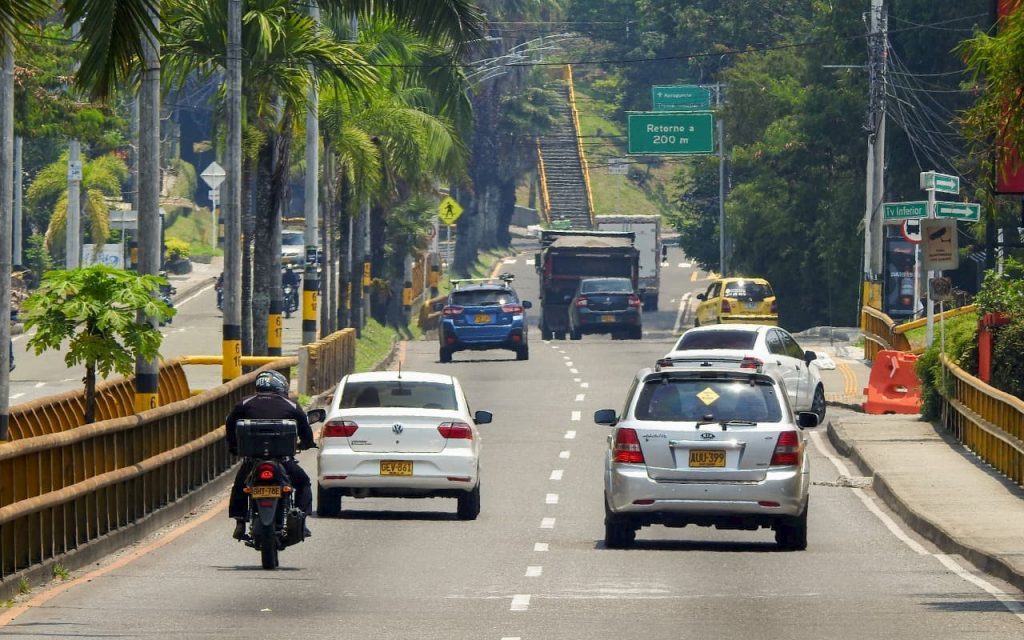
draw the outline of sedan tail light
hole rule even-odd
[[[438,428],[439,433],[446,439],[462,439],[473,440],[472,428],[466,423],[459,421],[441,423]]]
[[[731,303],[727,300],[723,299],[721,306],[721,312],[726,313],[732,313]]]
[[[584,307],[588,306],[588,299],[585,297],[580,296],[582,297],[577,298],[575,302],[575,306],[578,307]]]
[[[457,306],[447,306],[442,309],[442,315],[449,317],[460,315],[464,314],[464,308]]]
[[[628,305],[631,307],[641,307],[641,301],[640,297],[635,294],[630,294],[628,301]]]
[[[323,429],[323,437],[349,437],[353,435],[358,428],[357,423],[345,420],[330,420],[325,425]]]
[[[753,356],[745,356],[740,363],[740,369],[753,369],[760,372],[764,364],[761,359]]]
[[[613,462],[625,463],[642,464],[646,462],[641,449],[638,436],[635,430],[630,428],[619,428],[616,433],[613,452]]]
[[[801,464],[802,450],[802,443],[798,434],[796,431],[785,431],[780,433],[777,442],[770,464],[773,466],[795,466]]]
[[[773,314],[777,314],[778,312],[777,302],[776,301],[772,301],[770,308],[770,312]]]

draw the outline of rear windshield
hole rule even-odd
[[[633,293],[633,288],[630,280],[625,278],[606,278],[602,279],[592,279],[584,280],[581,284],[581,292],[586,293]]]
[[[340,403],[340,409],[384,407],[397,408],[416,408],[454,410],[458,408],[454,386],[445,383],[396,381],[352,382],[345,384]]]
[[[766,380],[742,380],[717,378],[657,379],[647,380],[641,389],[634,414],[637,420],[666,421],[687,421],[710,420],[715,421],[746,420],[758,422],[779,422],[783,416],[775,385]]]
[[[472,289],[474,290],[456,291],[451,293],[451,304],[462,306],[498,306],[514,302],[516,302],[516,296],[510,291],[506,289]]]
[[[304,233],[284,233],[282,236],[282,244],[288,246],[301,246],[305,244],[304,239]]]
[[[727,283],[726,288],[724,293],[724,297],[740,300],[761,301],[769,297],[774,296],[771,286],[766,283],[759,283],[748,281],[737,281]]]
[[[683,334],[674,350],[698,350],[721,349],[748,350],[754,347],[757,336],[756,332],[736,330],[716,330],[712,331],[692,331]]]

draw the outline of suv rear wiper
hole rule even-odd
[[[700,420],[695,424],[695,428],[698,429],[702,426],[717,424],[721,426],[723,431],[726,431],[729,426],[755,426],[759,423],[755,421],[747,420],[740,420],[736,419],[719,421],[708,419]]]

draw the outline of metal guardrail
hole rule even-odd
[[[0,444],[0,542],[0,585],[6,577],[74,550],[111,531],[137,521],[217,477],[235,463],[225,444],[223,420],[235,403],[252,392],[257,370],[199,395],[136,414]],[[267,366],[287,374],[296,361],[293,356]]]
[[[581,169],[583,176],[585,193],[587,202],[591,228],[596,227],[594,217],[595,213],[594,209],[591,186],[589,178],[589,167],[586,156],[576,106],[572,69],[572,65],[566,65],[565,70],[565,78],[568,84],[569,106],[576,138],[579,157],[581,164]]]
[[[873,361],[878,352],[882,350],[892,350],[916,353],[924,352],[922,348],[915,348],[910,342],[906,335],[910,331],[925,326],[927,319],[920,319],[902,324],[898,324],[886,314],[879,310],[872,307],[864,306],[861,311],[861,326],[865,341],[864,348],[866,360]],[[967,305],[959,308],[949,310],[934,316],[936,322],[945,320],[977,311],[977,305]]]
[[[1024,486],[1024,401],[991,386],[965,372],[943,354],[941,360],[950,386],[943,391],[942,423],[960,442],[993,467],[1020,486]]]

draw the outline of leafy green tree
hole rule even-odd
[[[125,376],[132,376],[137,358],[153,359],[158,357],[162,336],[157,328],[136,322],[137,313],[161,321],[172,318],[175,310],[159,300],[156,294],[166,279],[157,276],[143,275],[102,265],[94,265],[87,268],[47,272],[39,288],[22,305],[23,321],[30,334],[28,345],[37,355],[47,350],[65,351],[65,362],[69,367],[83,364],[87,372],[84,379],[86,403],[83,419],[86,424],[93,423],[95,415],[97,374],[104,378],[115,372]]]

